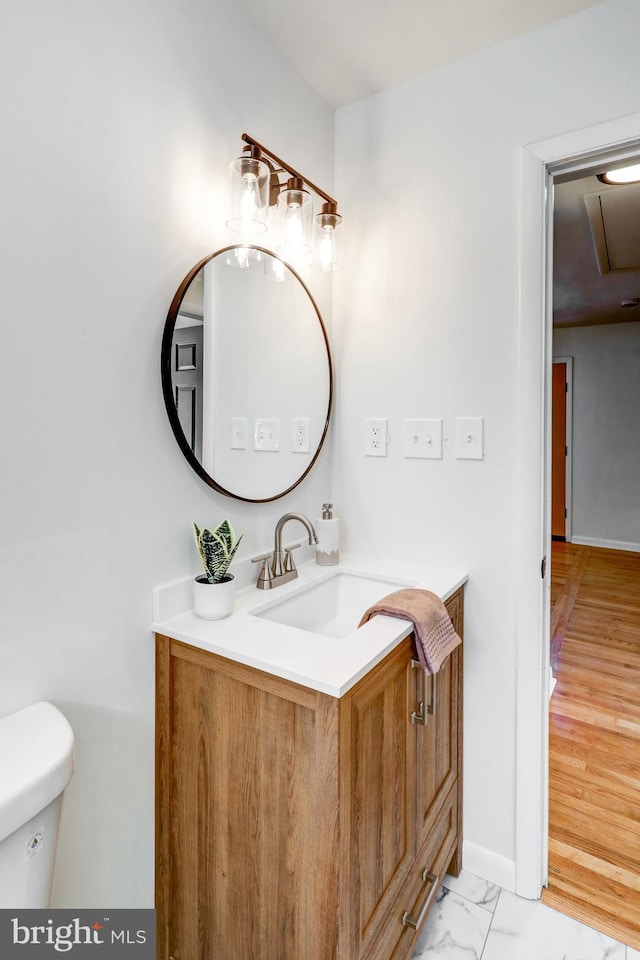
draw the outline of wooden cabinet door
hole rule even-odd
[[[338,882],[337,708],[335,699],[175,642],[169,642],[173,654],[166,659],[165,688],[171,692],[162,719],[164,748],[159,783],[165,793],[159,811],[164,856],[160,850],[158,881],[167,891],[158,906],[160,956],[184,960],[274,960],[301,958],[335,960],[337,948],[336,894]]]
[[[446,660],[435,675],[427,675],[418,663],[413,665],[414,702],[424,702],[424,723],[415,723],[417,744],[416,773],[416,792],[418,848],[425,843],[448,795],[461,773],[459,766],[460,761],[461,677],[462,649],[458,646]],[[462,596],[459,592],[446,605],[458,634],[462,632]]]
[[[415,857],[415,733],[409,718],[409,683],[412,640],[408,638],[341,701],[341,743],[343,796],[349,796],[341,826],[342,851],[348,851],[348,863],[342,862],[346,870],[347,914],[343,919],[350,928],[350,958],[364,956],[377,936],[407,876]]]
[[[392,909],[379,938],[366,960],[409,960],[415,943],[423,928],[456,844],[458,823],[457,794],[455,788],[448,796],[425,845],[418,853],[412,869],[402,890]]]

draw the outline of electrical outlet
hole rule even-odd
[[[292,452],[297,453],[310,453],[310,428],[309,419],[305,418],[294,418],[292,421]]]
[[[254,426],[254,450],[270,452],[279,451],[279,419],[256,419]]]
[[[365,422],[365,455],[370,456],[386,457],[388,440],[387,429],[387,418],[368,418]]]

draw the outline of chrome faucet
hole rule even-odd
[[[309,545],[318,544],[318,538],[314,526],[307,517],[299,513],[287,513],[280,518],[276,524],[273,553],[253,558],[253,562],[262,561],[262,566],[256,584],[258,589],[270,589],[275,586],[286,583],[298,577],[298,573],[292,555],[292,551],[301,545],[297,543],[282,550],[282,532],[286,523],[291,520],[297,520],[307,529]]]

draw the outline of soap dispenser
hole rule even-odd
[[[325,566],[335,565],[339,563],[339,520],[333,517],[333,503],[324,503],[322,507],[322,517],[317,520],[316,527],[318,538],[318,544],[316,548],[316,563]]]

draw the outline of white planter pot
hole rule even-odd
[[[218,583],[210,583],[204,574],[194,579],[193,590],[193,605],[194,613],[203,619],[212,620],[222,619],[230,615],[233,609],[235,585],[233,575],[227,574],[223,580]]]

